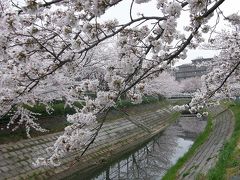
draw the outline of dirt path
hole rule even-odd
[[[229,110],[223,110],[222,108],[216,107],[215,108],[211,110],[215,116],[214,121],[213,131],[206,142],[202,145],[201,146],[191,159],[186,163],[182,169],[181,168],[178,175],[178,179],[191,180],[195,179],[198,175],[202,175],[200,174],[206,175],[209,169],[213,167],[216,163],[219,152],[219,150],[223,147],[224,143],[231,135],[233,131],[234,126],[233,115],[231,111]]]

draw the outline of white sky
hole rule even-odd
[[[130,20],[129,11],[131,0],[124,0],[124,1],[120,3],[114,7],[109,9],[101,18],[101,21],[116,18],[121,23],[127,22]],[[134,3],[133,10],[133,17],[137,17],[136,16],[138,12],[142,13],[147,16],[147,15],[151,16],[152,15],[159,15],[159,10],[157,10],[156,5],[156,0],[152,0],[151,2],[142,4],[141,5],[135,4]],[[200,57],[206,57],[204,58],[212,57],[217,53],[216,51],[208,50],[203,50],[200,49],[196,50],[189,50],[187,59],[181,61],[176,64],[190,63],[192,59],[194,59]],[[235,12],[239,12],[240,10],[240,0],[225,0],[225,2],[221,5],[220,9],[223,11],[225,16],[227,16]],[[188,14],[186,13],[181,15],[180,19],[184,20],[183,21],[179,21],[178,24],[178,29],[182,29],[183,26],[189,22]],[[221,21],[217,27],[217,30],[220,30],[224,28],[225,23]],[[214,25],[215,19],[214,17],[211,21],[211,25]]]

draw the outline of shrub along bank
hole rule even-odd
[[[67,114],[72,114],[75,112],[73,108],[67,107],[64,108],[64,102],[57,101],[52,104],[52,108],[55,110],[50,114],[48,114],[44,105],[43,104],[39,104],[33,107],[25,106],[30,110],[36,113],[42,114],[37,118],[39,118],[38,123],[44,128],[49,130],[48,132],[44,133],[34,131],[34,130],[30,132],[31,136],[35,137],[40,135],[62,131],[67,124],[66,117]],[[133,104],[127,100],[122,100],[117,102],[116,109],[112,108],[107,117],[107,121],[110,121],[121,118],[125,116],[121,111],[123,111],[130,115],[139,114],[144,112],[148,112],[156,110],[163,107],[166,107],[170,103],[165,99],[160,98],[160,101],[158,97],[148,97],[144,97],[142,104]],[[21,139],[27,138],[26,133],[24,127],[20,128],[14,132],[11,132],[11,129],[6,129],[6,125],[9,120],[9,117],[5,117],[4,119],[0,119],[0,128],[3,128],[0,131],[0,144],[13,141],[17,141]],[[81,108],[84,102],[77,102],[75,105]],[[181,104],[186,102],[181,100],[182,101],[175,102],[175,104]]]

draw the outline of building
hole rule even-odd
[[[201,77],[203,75],[207,74],[209,71],[209,67],[206,66],[205,63],[212,60],[212,58],[200,58],[192,60],[192,63],[188,64],[185,64],[178,66],[174,73],[175,75],[176,80],[180,81],[184,79],[196,77]]]

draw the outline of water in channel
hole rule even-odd
[[[125,155],[110,165],[104,168],[99,172],[89,172],[89,175],[87,179],[98,180],[160,180],[169,168],[176,163],[176,161],[186,153],[193,143],[198,134],[202,131],[206,125],[206,121],[198,119],[195,117],[190,116],[180,117],[177,122],[168,127],[164,132],[155,137],[149,142],[143,146],[137,149],[133,152],[129,154]],[[69,179],[80,179],[80,173],[77,173]]]

